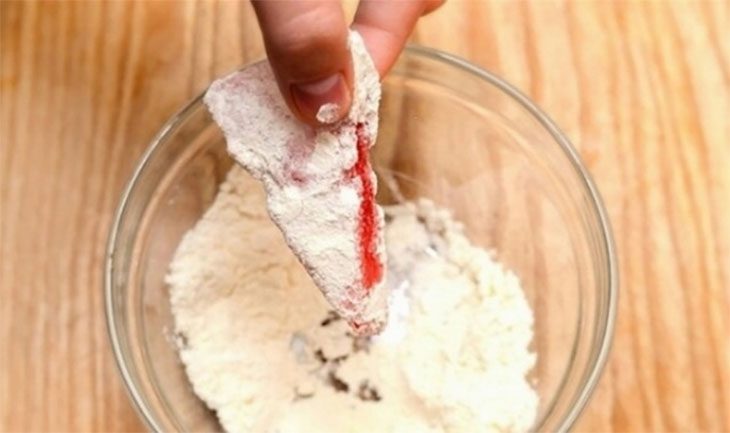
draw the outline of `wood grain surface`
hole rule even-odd
[[[576,431],[730,431],[730,118],[730,6],[729,2],[595,1],[486,2],[454,0],[419,24],[412,40],[460,55],[506,78],[539,103],[565,131],[581,152],[606,202],[617,241],[621,279],[619,314],[612,354],[597,391],[577,426]],[[0,431],[138,431],[143,429],[126,396],[111,355],[102,308],[102,262],[107,233],[120,192],[135,163],[161,124],[213,78],[264,54],[250,6],[246,2],[173,1],[1,2],[0,7],[0,247]]]

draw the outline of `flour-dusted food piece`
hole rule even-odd
[[[346,118],[339,122],[314,129],[298,121],[290,112],[280,94],[269,63],[262,62],[214,82],[205,95],[205,102],[225,136],[229,153],[266,187],[268,212],[282,232],[286,241],[335,310],[360,335],[373,335],[381,330],[387,318],[387,294],[384,286],[385,256],[383,241],[383,211],[375,202],[376,178],[369,162],[369,148],[374,144],[377,133],[380,92],[379,76],[360,36],[352,31],[349,41],[354,67],[354,92],[352,106]],[[331,107],[322,107],[319,117],[325,122],[331,119]]]

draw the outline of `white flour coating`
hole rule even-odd
[[[349,41],[353,57],[355,86],[352,106],[347,118],[336,124],[315,131],[295,119],[283,101],[268,63],[258,64],[214,82],[205,96],[205,102],[225,135],[229,153],[257,179],[262,181],[268,194],[268,210],[273,220],[281,229],[287,242],[334,308],[363,334],[374,334],[384,326],[387,310],[386,296],[381,277],[370,287],[364,282],[358,224],[364,186],[363,181],[348,174],[358,160],[357,140],[358,128],[371,146],[375,141],[378,125],[378,106],[380,98],[379,76],[360,36],[352,31]],[[383,270],[385,260],[382,233],[383,219],[382,210],[376,205],[372,212],[377,235],[372,244],[376,260]],[[368,165],[366,169],[374,194],[376,187],[376,177]]]
[[[393,292],[391,314],[383,334],[370,338],[353,338],[345,321],[337,319],[264,212],[264,191],[241,168],[234,167],[209,210],[181,242],[167,276],[182,360],[195,393],[215,411],[223,427],[230,432],[326,433],[371,432],[516,432],[529,430],[536,417],[538,398],[525,377],[536,362],[528,347],[532,338],[533,316],[516,277],[491,258],[486,251],[471,244],[448,212],[426,201],[386,207],[387,222],[385,233],[389,257],[388,284],[401,287]]]
[[[329,124],[333,123],[337,120],[337,116],[340,110],[340,106],[335,103],[326,103],[320,107],[317,113],[316,118],[319,122],[325,124]]]

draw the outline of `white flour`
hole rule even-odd
[[[539,399],[525,377],[536,361],[528,346],[532,338],[533,316],[516,277],[492,259],[486,251],[471,244],[448,212],[425,200],[387,208],[386,243],[389,257],[387,285],[401,287],[393,291],[388,325],[382,334],[373,338],[353,338],[346,323],[335,315],[265,213],[263,188],[234,166],[211,208],[181,242],[167,275],[176,329],[181,341],[179,353],[196,394],[216,412],[223,427],[230,432],[331,433],[364,432],[512,432],[529,430],[535,419]]]
[[[368,150],[375,142],[378,125],[377,109],[380,98],[379,76],[359,34],[350,33],[350,46],[353,56],[355,86],[352,106],[345,120],[314,131],[297,120],[290,112],[281,96],[268,63],[261,63],[218,80],[212,84],[205,96],[205,102],[225,135],[229,153],[257,179],[263,183],[268,195],[268,209],[273,220],[281,229],[287,242],[335,309],[361,334],[374,334],[384,326],[387,313],[386,292],[383,288],[385,262],[382,232],[383,222],[382,210],[375,204],[376,180],[368,161]],[[330,104],[324,104],[317,116],[324,122],[332,121],[338,109]]]
[[[340,105],[333,103],[326,103],[320,107],[317,113],[316,117],[319,122],[323,124],[331,124],[335,122],[338,114],[340,110]]]

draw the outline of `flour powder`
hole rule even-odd
[[[528,346],[532,338],[533,316],[516,277],[492,258],[488,252],[471,244],[449,212],[426,200],[385,207],[385,237],[389,259],[386,285],[391,288],[389,325],[376,337],[357,337],[323,297],[265,212],[265,190],[239,167],[233,167],[210,209],[181,242],[167,275],[181,358],[195,393],[216,413],[223,427],[230,432],[326,433],[371,432],[515,432],[529,430],[536,418],[538,398],[526,377],[536,361]]]

